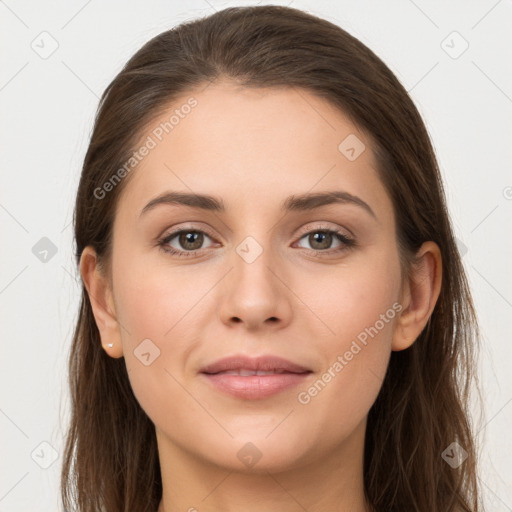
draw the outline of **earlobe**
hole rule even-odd
[[[98,267],[98,262],[96,253],[92,247],[88,246],[82,252],[80,263],[80,273],[89,298],[95,319],[96,324],[100,333],[102,345],[105,350],[111,357],[118,358],[123,355],[119,324],[115,315],[115,308],[110,285],[106,276],[101,273]]]
[[[440,293],[442,280],[442,259],[439,247],[432,241],[424,242],[417,254],[418,261],[411,270],[411,275],[408,281],[404,283],[403,295],[405,304],[396,325],[392,342],[392,351],[399,351],[409,348],[420,335],[430,318],[438,299]]]

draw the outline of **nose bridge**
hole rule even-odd
[[[233,292],[239,295],[239,299],[248,303],[261,304],[269,304],[274,301],[278,292],[276,289],[275,276],[269,269],[276,265],[269,236],[259,236],[259,241],[254,237],[249,234],[235,249],[236,255],[232,256],[234,268],[232,283],[234,287]]]
[[[222,302],[220,309],[221,319],[226,323],[245,323],[248,328],[255,328],[266,323],[281,324],[288,323],[291,309],[285,286],[280,281],[276,275],[280,266],[276,256],[277,251],[273,250],[269,234],[262,228],[257,236],[248,235],[236,246],[231,259],[233,269],[223,287]]]

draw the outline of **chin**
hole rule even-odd
[[[260,433],[253,435],[244,434],[217,445],[216,449],[207,454],[203,454],[212,463],[223,467],[227,470],[248,474],[259,474],[276,473],[294,469],[302,463],[306,465],[310,450],[302,443],[297,431],[290,433],[284,431],[278,435],[276,431],[268,436],[268,429],[264,434]]]

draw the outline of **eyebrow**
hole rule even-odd
[[[351,204],[359,206],[376,219],[376,215],[369,205],[359,197],[344,191],[328,191],[330,192],[308,193],[297,195],[292,195],[285,199],[281,206],[281,211],[309,211],[324,206],[332,204]],[[162,204],[175,205],[182,205],[209,211],[224,213],[226,209],[222,199],[210,195],[202,194],[179,192],[167,192],[151,200],[141,211],[140,216],[153,209],[158,205]]]

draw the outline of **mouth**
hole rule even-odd
[[[264,372],[273,374],[278,373],[302,373],[311,371],[309,368],[280,357],[268,355],[253,358],[242,354],[225,357],[218,360],[204,367],[200,370],[201,373],[216,374],[224,372]],[[250,373],[246,375],[255,375]]]
[[[200,372],[214,389],[223,393],[240,398],[253,400],[266,398],[298,385],[313,372],[310,369],[287,360],[272,356],[265,356],[257,358],[249,358],[245,356],[232,356],[218,361],[203,368]]]
[[[235,370],[228,370],[214,373],[203,372],[210,375],[237,375],[246,377],[247,376],[251,376],[272,375],[288,373],[297,373],[295,372],[289,372],[285,370],[279,369],[267,371],[260,370],[240,369]]]

